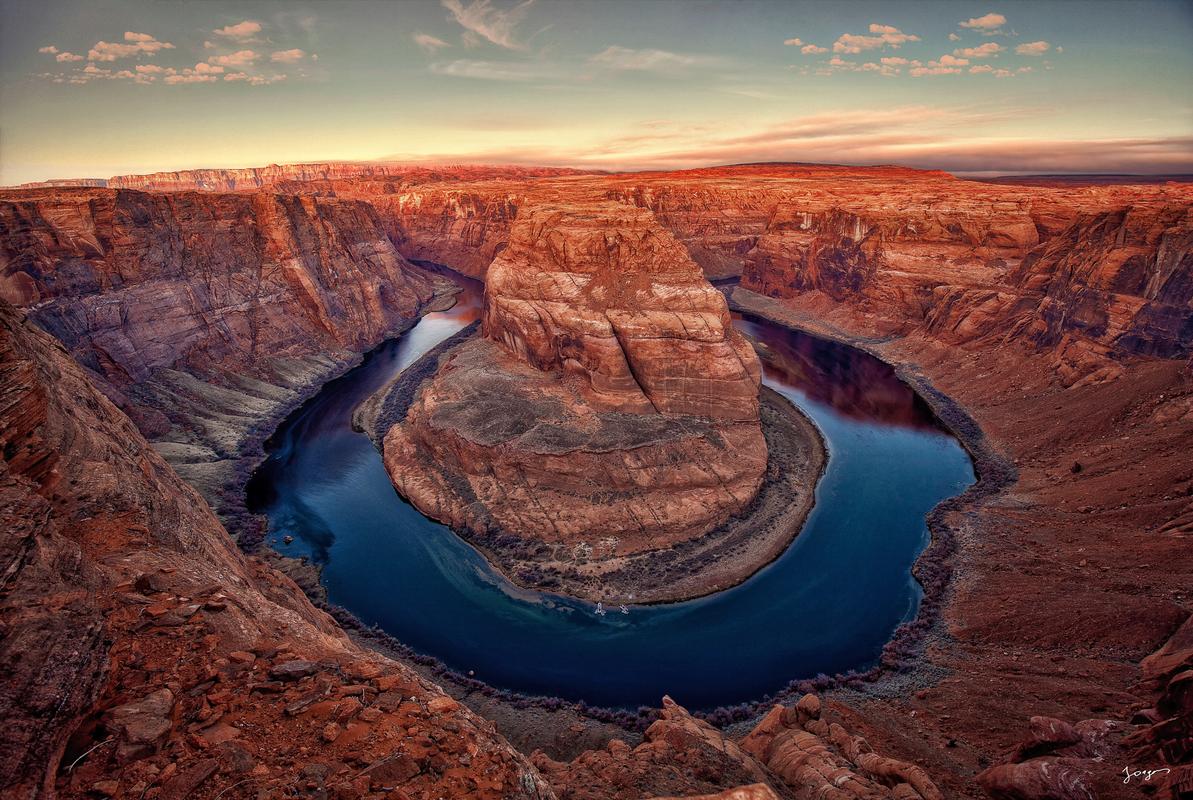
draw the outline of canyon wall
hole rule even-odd
[[[836,211],[825,216],[781,214],[748,258],[741,286],[784,301],[845,327],[862,328],[872,335],[923,335],[949,344],[966,345],[991,338],[1054,354],[1057,374],[1068,383],[1120,373],[1116,357],[1135,355],[1182,358],[1190,353],[1193,306],[1190,278],[1193,225],[1190,202],[1135,205],[1077,216],[1072,223],[1037,245],[1034,227],[1022,222],[983,231],[980,248],[960,253],[958,244],[925,244],[921,229],[911,236],[906,225]]]
[[[150,193],[95,189],[10,191],[0,196],[0,298],[24,307],[30,319],[56,336],[163,452],[212,499],[251,428],[279,413],[312,388],[356,361],[360,354],[407,325],[434,296],[435,284],[396,253],[374,208],[360,200],[267,194]]]
[[[108,178],[58,179],[20,184],[14,188],[100,187],[149,191],[212,191],[219,192],[252,191],[288,184],[308,186],[316,183],[349,179],[376,179],[424,182],[428,181],[469,179],[476,180],[498,177],[528,178],[580,174],[585,171],[567,168],[490,165],[425,165],[373,161],[369,162],[315,162],[299,164],[273,164],[261,167],[195,169],[115,176]]]
[[[365,199],[376,207],[398,249],[409,257],[440,262],[480,278],[509,243],[519,206],[613,201],[646,209],[682,244],[710,278],[740,275],[742,287],[797,305],[812,314],[850,326],[861,323],[870,336],[922,335],[959,345],[998,335],[1032,350],[1053,352],[1058,372],[1069,382],[1116,371],[1115,356],[1134,354],[1181,358],[1189,352],[1186,240],[1193,193],[1188,184],[1092,185],[1069,187],[1002,185],[962,181],[945,174],[893,168],[852,168],[805,165],[760,165],[670,173],[542,178],[534,181],[412,182],[397,188],[372,181],[334,181],[318,190]]]

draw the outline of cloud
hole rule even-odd
[[[197,83],[204,83],[217,82],[218,76],[208,74],[190,73],[188,74],[179,74],[169,75],[164,78],[164,83],[172,85],[178,84]]]
[[[92,61],[111,61],[144,53],[151,55],[165,49],[175,49],[172,43],[159,41],[149,34],[130,32],[125,32],[124,37],[126,43],[110,43],[102,40],[98,42],[89,50],[87,58]]]
[[[880,60],[882,64],[890,66],[897,66],[906,65],[910,62],[908,59],[901,57],[882,57]]]
[[[429,70],[434,74],[451,77],[499,81],[527,81],[548,78],[558,74],[558,70],[553,70],[544,65],[521,62],[498,62],[462,59],[452,61],[430,64]]]
[[[948,40],[953,42],[960,41],[961,37],[955,33],[951,32],[948,35]]]
[[[896,48],[907,42],[921,40],[918,36],[904,33],[892,26],[873,23],[869,27],[870,35],[852,34],[843,34],[833,43],[833,52],[838,53],[856,54],[866,50],[877,49],[889,46]]]
[[[448,43],[434,36],[420,32],[416,32],[412,38],[417,45],[427,52],[432,54],[439,50],[450,46]]]
[[[222,28],[212,31],[215,35],[224,37],[239,41],[247,41],[262,31],[262,25],[256,21],[246,20],[233,25],[228,25]]]
[[[44,54],[54,54],[58,53],[57,46],[49,45],[38,48],[38,52]]]
[[[270,76],[252,76],[243,72],[232,72],[224,75],[222,79],[226,82],[242,82],[252,86],[258,86],[267,85],[285,80],[286,76],[281,74]]]
[[[647,71],[672,72],[710,61],[707,58],[675,53],[656,49],[645,49],[635,50],[614,45],[591,57],[588,63],[607,69],[622,71]]]
[[[276,51],[271,54],[270,60],[273,62],[291,64],[299,61],[307,55],[304,50],[297,48],[283,51]]]
[[[137,65],[135,68],[136,72],[142,74],[159,74],[165,71],[163,68],[157,65],[149,64],[147,65]]]
[[[944,54],[935,62],[943,66],[965,66],[970,63],[968,59],[958,58],[952,55]]]
[[[222,74],[225,70],[223,66],[216,66],[203,62],[198,62],[193,69],[194,74]]]
[[[940,75],[957,74],[961,74],[961,69],[937,64],[931,64],[928,66],[924,66],[912,68],[908,73],[913,77],[919,77]]]
[[[515,40],[515,30],[535,0],[524,0],[505,11],[494,7],[489,0],[474,0],[466,6],[459,0],[441,0],[442,4],[452,15],[456,22],[466,29],[468,33],[486,40],[503,48],[524,51],[525,46]]]
[[[984,64],[971,67],[968,71],[972,74],[989,74],[997,78],[1004,78],[1013,77],[1014,73],[1006,69],[997,69],[988,64]]]
[[[801,53],[806,54],[823,54],[828,52],[828,48],[818,46],[814,44],[809,44],[801,47]]]
[[[242,67],[250,65],[258,59],[261,55],[254,51],[245,49],[229,54],[209,57],[208,61],[213,64],[228,67]]]
[[[1033,42],[1021,44],[1016,47],[1015,52],[1020,55],[1025,55],[1038,56],[1043,54],[1049,50],[1052,46],[1046,41],[1036,41]]]
[[[964,28],[975,30],[985,33],[992,33],[1000,29],[1007,21],[1006,17],[1001,14],[991,12],[979,17],[969,19],[968,21],[960,22],[959,25]]]
[[[83,56],[67,52],[61,52],[56,55],[56,62],[75,62],[84,60]]]
[[[789,38],[784,41],[784,45],[791,46],[801,46],[805,43],[799,38]]]
[[[997,43],[993,42],[987,42],[979,46],[975,47],[957,49],[952,52],[955,56],[978,59],[983,58],[990,57],[1006,49]]]

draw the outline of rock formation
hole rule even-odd
[[[434,295],[434,283],[396,253],[372,207],[360,201],[264,194],[152,194],[123,190],[28,190],[0,197],[0,297],[27,308],[31,319],[58,338],[174,464],[211,499],[230,476],[227,464],[241,452],[251,429],[287,408],[305,392],[356,361],[359,354],[408,324]]]
[[[557,763],[540,752],[533,755],[533,762],[563,800],[629,800],[661,791],[687,797],[700,792],[701,797],[725,800],[766,800],[778,793],[800,800],[861,800],[941,800],[944,796],[923,770],[915,765],[877,755],[861,737],[851,736],[839,722],[822,719],[822,705],[817,695],[806,695],[793,707],[777,706],[739,742],[697,718],[669,698],[664,698],[661,718],[646,731],[643,743],[634,748],[615,739],[602,750],[587,753],[568,764]],[[706,794],[719,785],[735,785],[741,788],[716,794]]]
[[[760,365],[750,345],[732,329],[723,296],[707,284],[685,250],[644,211],[620,204],[606,203],[577,209],[549,206],[521,209],[508,245],[488,269],[482,338],[463,344],[441,360],[440,370],[382,434],[385,463],[398,489],[426,514],[479,536],[495,531],[522,539],[531,550],[543,544],[559,549],[555,560],[567,560],[574,548],[598,546],[598,540],[617,539],[605,555],[641,553],[698,538],[749,504],[758,491],[767,463],[767,449],[759,424]]]

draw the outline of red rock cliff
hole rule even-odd
[[[372,206],[358,200],[266,194],[153,194],[124,190],[32,190],[0,194],[0,297],[26,308],[30,318],[64,343],[75,358],[98,378],[102,386],[213,503],[251,429],[272,417],[418,315],[435,290],[431,282],[396,252]]]

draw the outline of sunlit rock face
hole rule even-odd
[[[590,400],[598,407],[640,413],[690,414],[719,420],[748,421],[757,419],[760,367],[751,347],[732,328],[724,297],[705,281],[699,268],[673,236],[658,225],[648,211],[615,203],[606,203],[576,212],[556,205],[533,210],[514,228],[508,246],[488,269],[484,336],[504,344],[514,355],[541,370],[558,370],[585,377]]]
[[[644,210],[614,202],[570,207],[551,205],[520,211],[508,245],[488,269],[483,337],[456,348],[383,441],[386,464],[398,488],[427,514],[473,532],[500,531],[538,541],[570,544],[615,535],[622,553],[645,550],[700,536],[749,503],[759,488],[766,465],[766,447],[758,421],[759,362],[751,347],[733,330],[723,296],[712,288],[683,247]]]

